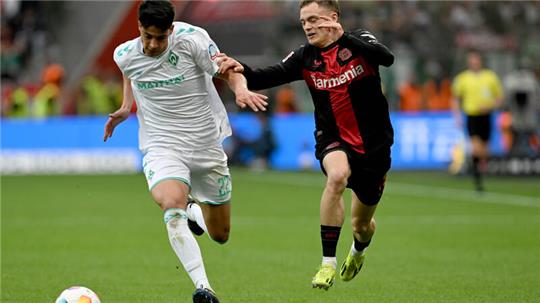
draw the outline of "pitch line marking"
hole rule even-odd
[[[479,203],[504,205],[540,208],[540,197],[535,197],[503,193],[487,192],[480,194],[473,190],[457,189],[404,183],[394,182],[388,182],[386,189],[386,193],[390,195],[401,195],[424,198],[442,198],[452,200]],[[318,180],[298,177],[284,176],[279,176],[279,179],[273,177],[263,178],[260,177],[250,180],[251,181],[289,185],[313,187],[319,187],[322,189],[324,185],[324,179]]]

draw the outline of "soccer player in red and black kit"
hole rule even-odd
[[[315,107],[315,120],[316,156],[327,179],[320,206],[321,235],[323,255],[322,263],[312,282],[312,287],[327,289],[333,284],[337,268],[336,248],[344,218],[344,208],[343,193],[346,187],[352,189],[352,214],[353,244],[347,258],[341,267],[340,276],[343,281],[348,281],[355,277],[363,265],[365,253],[375,231],[374,213],[383,191],[387,172],[391,167],[390,148],[393,143],[393,129],[390,121],[387,101],[382,91],[378,65],[391,66],[394,60],[394,55],[371,34],[363,29],[345,33],[338,22],[340,11],[338,0],[302,0],[300,6],[300,19],[309,43],[292,52],[279,64],[254,70],[243,63],[241,68],[233,58],[225,57],[219,68],[242,70],[248,81],[249,89],[260,90],[303,79],[309,87]]]

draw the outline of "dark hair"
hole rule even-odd
[[[471,54],[475,54],[479,56],[481,56],[481,52],[477,49],[475,48],[471,48],[466,50],[467,55]]]
[[[138,14],[138,19],[142,26],[145,28],[152,26],[164,31],[171,27],[174,20],[175,14],[175,9],[170,1],[164,1],[148,0],[142,2],[139,7]]]
[[[482,53],[477,49],[473,48],[469,49],[468,49],[466,53],[467,56],[471,55],[475,55],[479,57],[482,62],[484,62],[484,58]]]
[[[316,3],[320,6],[322,6],[331,10],[337,13],[338,17],[340,16],[340,6],[338,0],[301,0],[300,5],[300,9],[312,3]]]

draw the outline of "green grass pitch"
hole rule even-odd
[[[312,289],[310,283],[321,258],[319,234],[319,201],[324,182],[322,174],[314,172],[274,172],[256,173],[239,169],[233,169],[233,211],[231,237],[227,244],[220,245],[209,240],[206,235],[199,238],[209,278],[223,303],[262,302],[276,303],[357,302],[538,302],[540,295],[540,178],[488,178],[486,195],[478,196],[472,191],[471,180],[433,172],[415,173],[395,172],[390,174],[386,191],[377,213],[377,232],[368,253],[365,266],[357,278],[347,283],[338,280],[328,292]],[[62,289],[72,285],[84,285],[96,291],[104,303],[191,302],[192,284],[184,270],[176,269],[178,262],[169,245],[160,210],[152,202],[142,175],[116,176],[2,176],[1,184],[1,302],[53,302]],[[352,242],[349,220],[350,201],[347,194],[347,216],[338,249],[338,262],[343,260]]]

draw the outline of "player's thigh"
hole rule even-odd
[[[482,154],[485,149],[485,142],[478,136],[472,136],[471,139],[471,151],[473,155],[478,155]]]
[[[160,183],[166,180],[176,180],[186,184],[189,188],[191,180],[191,174],[186,159],[184,159],[181,152],[162,149],[156,149],[149,150],[143,157],[143,171],[146,178],[149,190],[151,191]]]
[[[231,201],[232,186],[232,182],[229,169],[227,165],[227,156],[221,147],[209,148],[203,151],[197,152],[191,159],[190,167],[192,172],[191,179],[191,195],[198,201],[203,204],[216,205],[222,205],[227,204]]]
[[[223,243],[227,241],[230,228],[230,205],[232,190],[232,182],[229,169],[227,165],[227,156],[220,146],[215,148],[210,148],[193,155],[192,162],[192,182],[191,195],[200,203],[205,219],[210,236],[218,242]]]
[[[351,174],[351,171],[347,155],[345,151],[340,149],[336,149],[326,153],[322,161],[322,165],[329,180],[347,180]]]
[[[165,209],[173,207],[180,207],[185,208],[185,201],[190,189],[190,172],[185,162],[178,153],[171,151],[160,149],[153,149],[145,154],[143,158],[143,170],[147,181],[148,187],[154,199],[161,207]]]
[[[359,202],[352,205],[358,204],[358,209],[365,213],[364,210],[368,211],[371,207],[376,206],[379,202],[383,194],[386,182],[386,175],[391,166],[390,148],[386,148],[368,156],[362,155],[354,155],[351,159],[351,175],[347,187],[353,190],[353,202]]]

